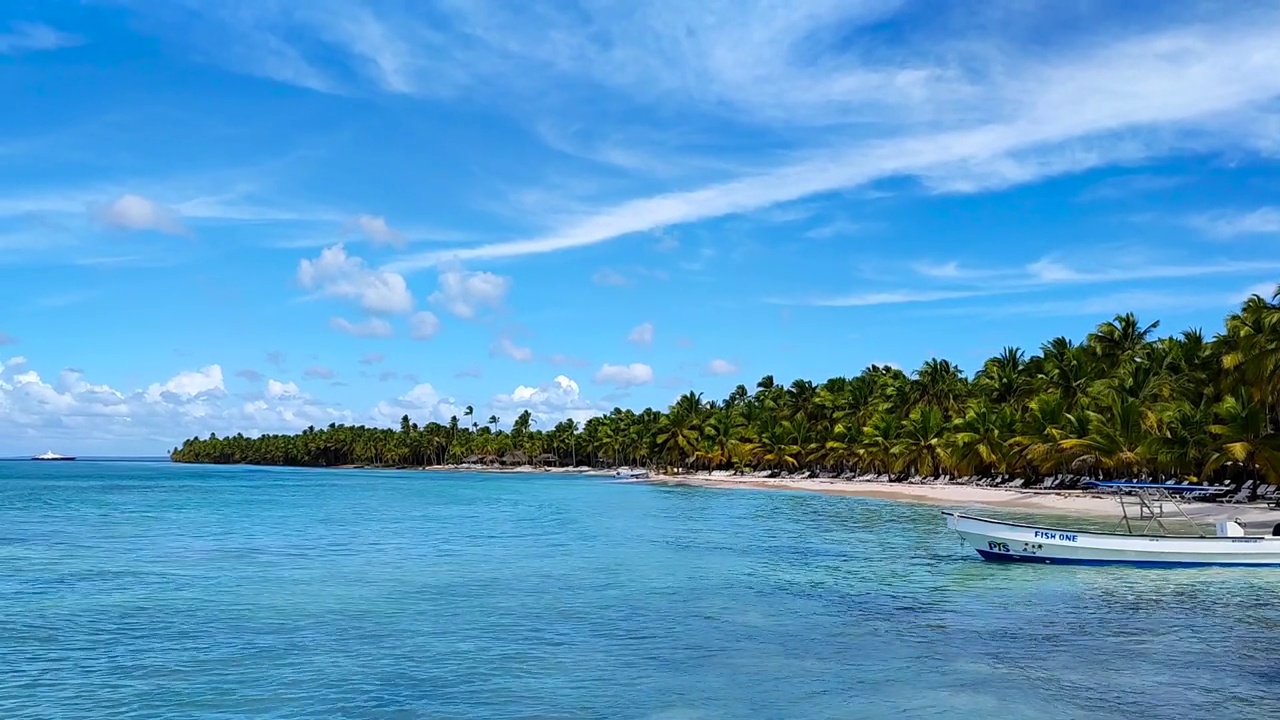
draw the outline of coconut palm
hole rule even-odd
[[[549,452],[561,463],[663,465],[702,470],[772,470],[864,474],[983,476],[1035,481],[1054,475],[1173,478],[1222,483],[1257,477],[1280,484],[1280,286],[1270,298],[1254,295],[1229,316],[1211,341],[1199,328],[1157,338],[1158,325],[1125,313],[1101,324],[1080,343],[1057,336],[1030,353],[1008,346],[984,362],[971,380],[950,360],[931,358],[910,374],[892,366],[870,365],[855,375],[781,383],[768,374],[752,387],[738,384],[722,401],[687,391],[665,410],[616,409],[580,423],[568,418],[548,428],[538,428],[530,408],[520,408],[509,432],[495,413],[481,426],[471,405],[444,424],[409,417],[388,418],[387,427],[330,423],[326,428],[304,427],[296,434],[207,436],[189,439],[170,453],[174,461],[319,466],[348,465],[424,465],[480,459],[517,449],[533,458]]]

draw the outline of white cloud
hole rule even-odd
[[[504,356],[519,362],[527,362],[532,360],[534,356],[533,351],[529,348],[518,345],[510,338],[504,335],[497,340],[490,348],[490,354],[493,356]]]
[[[189,232],[181,223],[173,210],[150,199],[134,194],[124,194],[98,210],[97,216],[100,222],[111,227],[135,231],[148,230],[175,235],[187,235]]]
[[[582,398],[578,383],[565,375],[557,375],[552,382],[535,387],[523,385],[518,386],[509,394],[501,394],[494,397],[490,403],[492,411],[508,414],[508,420],[513,420],[516,414],[528,410],[539,425],[546,429],[556,422],[568,418],[581,422],[600,414],[600,410],[591,403]]]
[[[317,290],[320,294],[354,300],[366,311],[378,313],[407,313],[413,310],[413,298],[403,277],[397,273],[370,269],[361,258],[347,255],[342,243],[323,250],[315,260],[305,259],[300,261],[297,274],[298,281],[304,288]]]
[[[266,394],[268,398],[275,400],[288,397],[297,397],[301,395],[299,388],[294,382],[281,382],[274,379],[268,379],[266,389]]]
[[[1236,212],[1226,211],[1204,214],[1190,218],[1189,222],[1194,226],[1215,237],[1222,238],[1230,238],[1245,235],[1272,234],[1280,234],[1280,207],[1263,207],[1249,212]]]
[[[331,422],[353,422],[354,416],[346,411],[321,406],[297,390],[296,384],[270,381],[264,398],[238,404],[225,391],[221,366],[213,364],[200,369],[183,371],[166,380],[135,391],[121,391],[108,385],[89,382],[78,369],[61,370],[55,383],[46,382],[37,371],[25,369],[24,358],[12,358],[0,364],[0,455],[35,453],[49,449],[72,454],[161,454],[187,437],[241,432],[251,436],[265,432],[294,432],[309,425],[323,426]]]
[[[42,23],[18,22],[10,22],[10,32],[0,33],[0,55],[14,55],[26,52],[45,51],[77,46],[84,43],[83,38],[63,32]]]
[[[332,317],[329,325],[334,329],[358,337],[390,337],[393,333],[393,328],[387,321],[376,317],[370,317],[366,321],[354,323],[340,317]]]
[[[650,322],[644,322],[632,329],[627,337],[627,342],[638,345],[645,346],[649,346],[653,343],[654,337],[654,325]]]
[[[396,425],[403,414],[409,414],[413,419],[421,424],[433,421],[446,424],[451,416],[462,416],[463,408],[451,397],[441,395],[430,383],[420,383],[394,401],[384,401],[377,404],[372,413],[375,422],[386,425]]]
[[[636,198],[571,218],[548,233],[511,241],[404,256],[388,266],[401,272],[447,262],[512,257],[580,248],[634,233],[756,210],[818,194],[858,187],[876,179],[905,175],[923,177],[938,190],[967,192],[996,188],[1123,161],[1134,161],[1175,152],[1239,146],[1259,142],[1240,121],[1280,93],[1280,53],[1274,49],[1278,15],[1273,9],[1240,11],[1181,26],[1156,17],[1145,31],[1072,38],[1051,48],[1019,46],[1005,37],[962,41],[944,34],[945,52],[925,41],[886,53],[869,34],[865,46],[841,42],[845,55],[835,55],[813,39],[828,36],[833,19],[863,12],[832,0],[781,15],[776,5],[735,6],[733,19],[712,10],[660,11],[664,22],[631,34],[645,39],[650,58],[622,30],[626,23],[600,29],[620,44],[616,51],[583,39],[577,55],[555,56],[576,70],[640,93],[639,73],[649,83],[694,81],[683,89],[714,106],[717,101],[751,111],[760,122],[849,127],[846,132],[819,133],[791,157],[755,156],[754,169],[702,186]],[[961,22],[966,30],[987,32],[980,21],[940,13],[938,22]],[[549,52],[544,43],[523,42],[518,47],[534,55]],[[839,26],[855,38],[860,24]],[[945,65],[930,64],[940,55],[949,58]],[[598,76],[607,66],[617,79]],[[892,65],[877,64],[882,57],[895,58]]]
[[[86,449],[119,454],[145,448],[146,452],[157,452],[188,436],[207,434],[211,429],[222,433],[251,430],[254,426],[236,407],[227,407],[221,368],[215,364],[197,370],[183,371],[168,380],[131,392],[123,392],[106,385],[87,382],[80,371],[71,369],[60,372],[56,385],[45,382],[35,370],[19,371],[22,363],[12,358],[0,370],[0,444],[5,454],[40,451],[51,445],[77,452]],[[272,429],[304,427],[298,424],[276,423]]]
[[[709,362],[707,368],[707,372],[713,375],[717,375],[721,376],[734,374],[738,372],[738,366],[728,361],[717,358]]]
[[[479,309],[485,307],[492,309],[500,308],[511,286],[511,278],[481,271],[467,271],[461,269],[444,271],[439,274],[439,287],[429,298],[432,303],[443,307],[449,312],[460,318],[469,319],[475,317]]]
[[[419,340],[424,340],[429,339],[436,335],[440,328],[440,322],[436,315],[429,311],[419,311],[409,318],[410,337]]]
[[[641,363],[634,363],[627,365],[616,365],[604,363],[594,376],[595,383],[610,385],[620,388],[625,388],[647,384],[652,382],[654,378],[653,370],[649,365]]]
[[[374,242],[397,246],[403,245],[407,239],[403,233],[389,226],[384,217],[363,214],[356,217],[352,222],[353,228]]]
[[[153,384],[148,387],[145,398],[156,403],[161,400],[190,399],[211,396],[215,397],[225,394],[225,385],[221,365],[213,364],[195,371],[182,371],[164,384]]]

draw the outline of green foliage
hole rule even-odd
[[[913,374],[873,365],[854,378],[837,377],[820,384],[798,379],[786,386],[765,375],[752,391],[740,384],[721,402],[692,391],[680,397],[666,412],[616,409],[581,425],[569,420],[541,429],[527,410],[516,418],[510,432],[499,429],[496,415],[481,425],[469,405],[463,418],[419,426],[406,415],[396,429],[338,425],[286,435],[192,438],[171,453],[174,461],[314,466],[359,465],[424,466],[495,456],[550,464],[627,465],[690,470],[756,470],[1042,478],[1060,473],[1112,478],[1268,479],[1280,483],[1280,291],[1269,300],[1254,295],[1226,319],[1224,330],[1210,342],[1197,329],[1162,338],[1153,337],[1158,324],[1143,325],[1130,313],[1101,324],[1080,345],[1061,337],[1046,342],[1034,356],[1009,346],[987,361],[971,380],[949,360],[931,359]]]

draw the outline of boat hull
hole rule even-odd
[[[985,560],[1001,562],[1095,565],[1121,564],[1160,567],[1219,566],[1280,566],[1280,537],[1259,536],[1231,537],[1197,537],[1134,535],[1066,530],[999,521],[947,512],[948,525]]]

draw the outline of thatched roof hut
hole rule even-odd
[[[501,459],[501,463],[506,464],[519,465],[528,464],[529,460],[528,456],[524,453],[518,450],[513,450],[506,453]]]
[[[495,455],[483,455],[479,460],[480,463],[487,465],[494,465],[499,463],[499,458]]]
[[[549,464],[558,465],[558,458],[555,454],[545,453],[538,456],[535,460],[536,464],[543,465]]]
[[[479,463],[482,459],[480,455],[476,454],[473,454],[462,459],[462,463],[468,464],[472,464]]]

